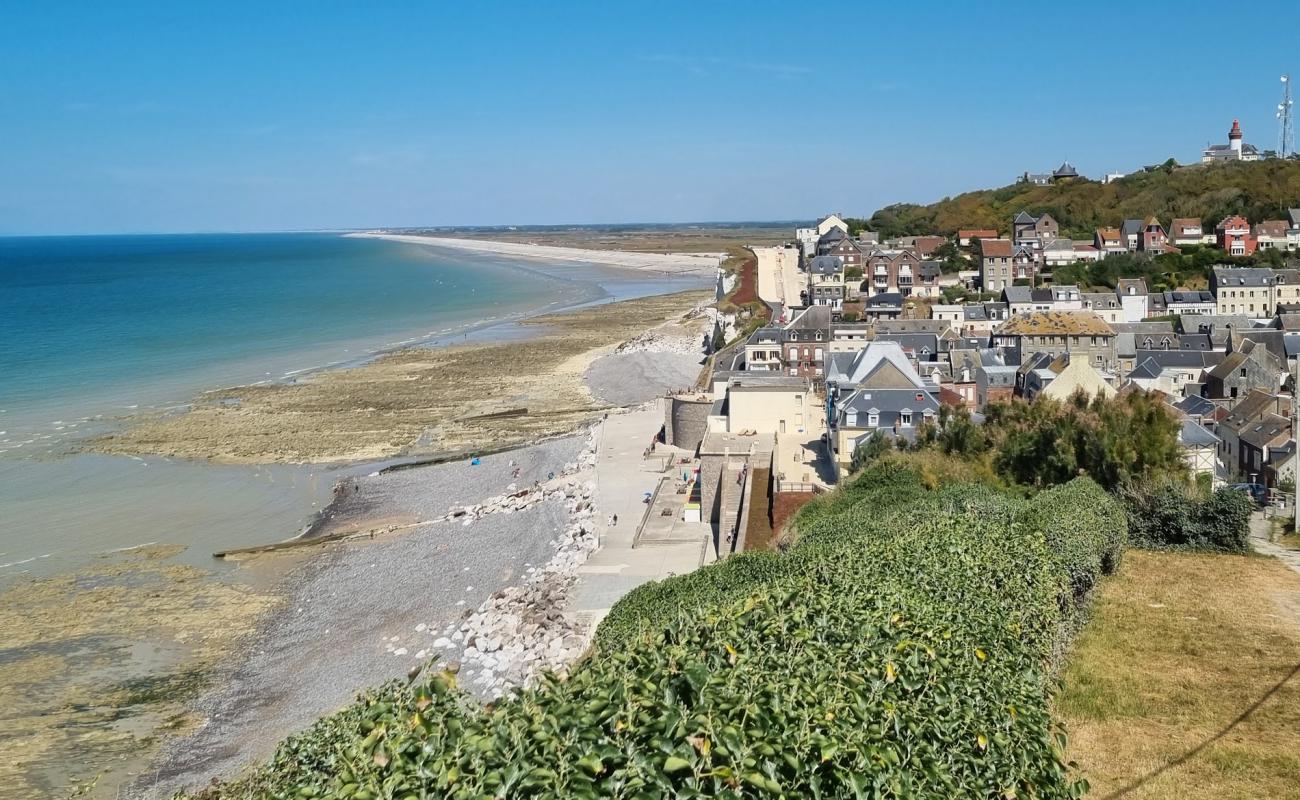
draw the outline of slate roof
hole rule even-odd
[[[1211,368],[1219,363],[1225,355],[1221,353],[1190,350],[1172,349],[1168,350],[1158,349],[1140,349],[1135,350],[1135,359],[1140,362],[1144,359],[1153,361],[1163,368],[1167,367],[1178,368]]]
[[[1208,447],[1217,446],[1220,439],[1198,422],[1192,419],[1184,419],[1179,434],[1179,443],[1186,447]]]
[[[1290,419],[1269,412],[1252,424],[1247,425],[1239,431],[1238,435],[1241,440],[1261,450],[1280,437],[1288,433],[1291,426]]]
[[[1121,237],[1140,234],[1144,228],[1144,221],[1140,219],[1125,219],[1122,224],[1120,230]]]
[[[824,255],[813,257],[808,263],[807,270],[810,274],[824,275],[834,275],[843,271],[843,259],[838,256]]]
[[[1148,288],[1144,279],[1138,278],[1120,278],[1117,282],[1117,293],[1123,295],[1128,295],[1127,289],[1131,287],[1135,288],[1137,295],[1144,295],[1148,294]]]
[[[1198,417],[1213,416],[1218,408],[1213,402],[1198,395],[1192,395],[1184,398],[1172,405],[1186,415]]]
[[[1175,291],[1166,291],[1161,294],[1163,298],[1166,306],[1177,304],[1198,304],[1213,303],[1215,299],[1213,294],[1208,291],[1177,290]]]
[[[1300,208],[1288,208],[1288,221],[1291,228],[1300,228]]]
[[[1273,270],[1268,268],[1245,268],[1216,266],[1213,270],[1216,285],[1222,287],[1264,287],[1271,286],[1274,282],[1275,275]]]
[[[928,359],[938,354],[940,349],[938,335],[931,333],[920,332],[914,333],[887,332],[877,334],[874,341],[893,341],[901,345],[905,351],[910,351],[918,356],[924,356]]]
[[[853,427],[867,427],[869,414],[878,415],[877,428],[892,429],[895,422],[899,422],[902,414],[910,412],[912,416],[911,426],[899,426],[916,428],[928,411],[931,416],[938,413],[939,403],[932,393],[924,389],[861,389],[853,392],[837,404],[837,422],[842,427],[847,427],[846,419],[849,411],[856,413],[856,423]]]
[[[1074,166],[1067,161],[1064,161],[1053,173],[1053,177],[1059,178],[1078,177],[1078,173]]]
[[[872,309],[887,308],[901,308],[903,300],[901,293],[897,292],[888,292],[875,295],[871,297],[866,301],[865,306]]]
[[[1132,370],[1127,377],[1131,379],[1153,379],[1158,378],[1163,371],[1163,368],[1151,358],[1147,357]]]
[[[1002,296],[1003,300],[1008,303],[1030,303],[1033,299],[1033,289],[1028,286],[1017,286],[1013,285],[1003,289]]]
[[[866,347],[856,353],[836,353],[826,362],[825,373],[827,383],[842,386],[852,386],[863,382],[884,365],[892,365],[903,378],[906,386],[921,388],[928,386],[906,357],[902,347],[898,342],[877,340],[868,343]]]
[[[1088,306],[1094,309],[1109,309],[1111,310],[1120,309],[1122,305],[1119,299],[1115,294],[1106,292],[1100,293],[1082,293],[1081,297]]]
[[[829,331],[833,309],[829,306],[815,305],[802,310],[788,323],[784,327],[784,331]]]

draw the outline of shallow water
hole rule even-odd
[[[77,438],[103,432],[132,414],[179,407],[202,390],[266,380],[289,380],[310,370],[357,363],[392,347],[527,336],[513,321],[532,313],[701,286],[702,279],[649,275],[587,264],[523,260],[334,234],[79,237],[0,239],[0,415],[0,588],[26,576],[52,575],[76,568],[99,554],[152,542],[186,544],[183,561],[211,567],[211,551],[289,538],[306,525],[344,471],[316,466],[221,466],[166,459],[69,454]]]

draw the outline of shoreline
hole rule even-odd
[[[451,604],[459,591],[411,571],[431,562],[409,554],[389,561],[391,573],[378,585],[365,572],[372,553],[395,551],[423,538],[421,547],[447,544],[431,540],[422,531],[437,521],[431,511],[415,515],[380,501],[360,521],[352,520],[364,532],[289,554],[261,554],[217,574],[217,570],[186,568],[184,572],[160,565],[146,564],[165,582],[173,572],[184,580],[167,588],[168,613],[159,619],[151,610],[157,601],[123,594],[122,603],[137,610],[113,631],[117,648],[134,645],[166,646],[179,630],[210,643],[202,660],[169,649],[138,676],[147,686],[160,685],[143,703],[123,708],[113,699],[126,689],[85,701],[115,730],[135,730],[135,734],[114,733],[110,750],[100,751],[95,739],[72,738],[68,732],[43,728],[40,722],[48,712],[34,707],[25,734],[29,752],[44,753],[39,762],[15,751],[14,770],[6,776],[0,769],[0,785],[14,780],[55,790],[73,774],[85,778],[87,769],[110,769],[88,797],[109,797],[126,779],[138,780],[144,762],[155,763],[157,739],[181,741],[209,726],[203,719],[203,699],[229,689],[231,673],[259,654],[274,656],[277,662],[302,663],[300,647],[276,647],[263,638],[264,632],[300,618],[302,622],[321,621],[311,603],[299,603],[297,594],[315,575],[339,588],[335,592],[348,600],[324,618],[332,621],[304,630],[305,641],[325,629],[346,633],[373,624],[382,610],[372,603],[357,603],[355,598],[387,596],[408,616],[396,621],[415,624],[411,615],[438,597]],[[476,443],[507,441],[512,450],[483,458],[483,464],[522,459],[529,453],[545,453],[574,439],[574,433],[626,398],[612,397],[639,387],[647,399],[697,374],[702,355],[688,350],[702,344],[702,328],[708,315],[690,315],[707,301],[706,292],[681,292],[557,313],[529,321],[533,340],[548,341],[549,363],[532,370],[531,382],[514,388],[526,391],[559,383],[567,387],[560,399],[581,396],[581,408],[564,408],[543,417],[542,431],[517,427],[518,417],[485,419],[483,428],[463,432],[476,435]],[[552,498],[516,515],[494,514],[469,529],[473,533],[455,549],[464,558],[478,559],[473,569],[483,573],[461,597],[485,601],[495,592],[521,586],[555,550],[550,531],[563,534],[565,516]],[[313,706],[311,719],[298,719],[303,725],[352,698],[355,693],[379,681],[357,664],[391,664],[392,650],[371,652],[377,643],[363,636],[346,637],[318,653],[322,669],[335,671],[317,677],[344,693]],[[471,469],[464,459],[439,465],[406,467],[407,459],[427,458],[436,448],[402,451],[403,469],[375,471],[378,475],[353,473],[353,480],[374,481],[380,487],[413,481],[415,496],[433,503],[425,478],[442,470],[456,473]],[[528,343],[518,341],[423,350],[415,355],[437,358],[454,348],[473,357],[485,353],[518,359],[522,366],[539,367],[537,359],[519,353]],[[78,572],[54,579],[27,582],[10,599],[29,598],[32,603],[76,583]],[[457,490],[479,495],[454,498],[458,504],[481,502],[489,487],[469,477],[456,481]],[[226,635],[203,632],[201,619],[226,614],[232,622]],[[254,710],[274,705],[277,687],[244,696]],[[291,727],[273,730],[266,741],[270,745],[292,731],[293,718],[269,713],[270,722]],[[191,609],[187,599],[198,587],[213,585],[223,589]],[[134,551],[120,555],[131,562],[123,565],[117,580],[129,582],[136,571]],[[514,543],[505,547],[506,558],[499,546],[484,554],[494,530]],[[626,348],[619,346],[654,330],[651,348]],[[481,369],[440,374],[444,381],[483,375]],[[137,678],[131,672],[114,679],[119,687],[131,687]],[[539,474],[562,473],[563,463],[554,459]],[[57,673],[71,669],[51,663],[41,668]],[[520,563],[508,574],[501,571],[512,557]],[[101,736],[95,728],[71,736]],[[329,529],[335,516],[316,525]],[[356,370],[339,370],[334,375],[355,375]],[[459,525],[439,523],[443,528],[461,530]],[[338,554],[358,553],[350,562]],[[646,362],[657,363],[659,371],[646,368]],[[23,685],[15,676],[10,687]],[[519,538],[541,534],[541,540]],[[437,553],[439,560],[447,557],[445,550]]]
[[[283,602],[260,619],[257,633],[219,667],[219,678],[188,709],[203,720],[188,732],[168,739],[128,791],[127,797],[160,800],[178,789],[206,784],[211,778],[234,779],[270,756],[282,740],[389,680],[402,678],[410,668],[435,662],[460,664],[467,685],[485,700],[531,678],[539,668],[562,669],[585,649],[586,634],[567,611],[578,566],[597,549],[596,448],[601,421],[582,422],[561,435],[484,456],[476,466],[465,458],[434,464],[398,465],[357,478],[350,489],[332,503],[319,527],[322,536],[283,580]],[[605,368],[590,364],[582,373],[594,395],[609,389],[608,374],[644,376],[643,362],[654,362],[680,379],[692,378],[704,354],[684,352],[663,339],[640,348],[604,354]],[[637,397],[638,405],[657,396],[657,382],[640,378]],[[279,554],[250,554],[250,566],[274,564]]]
[[[713,255],[642,253],[629,251],[590,249],[563,246],[391,233],[374,231],[347,233],[344,237],[359,238],[376,238],[413,244],[548,261],[582,262],[639,271],[683,275],[693,274],[710,275],[719,267],[720,259]]]
[[[162,456],[227,464],[365,464],[396,458],[438,457],[471,450],[485,443],[522,443],[563,433],[604,406],[584,386],[580,376],[591,363],[632,337],[655,329],[669,336],[703,337],[708,317],[702,310],[712,297],[706,288],[592,305],[527,318],[515,323],[537,333],[508,340],[399,348],[354,367],[321,371],[288,383],[262,383],[205,392],[178,414],[139,417],[122,430],[86,442],[84,451],[130,456]],[[512,417],[504,412],[526,410]]]

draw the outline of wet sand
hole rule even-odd
[[[229,463],[318,463],[375,460],[400,455],[442,455],[468,451],[489,442],[502,448],[564,433],[593,418],[603,406],[582,379],[589,366],[623,340],[659,326],[672,335],[705,335],[704,318],[682,319],[698,305],[712,299],[708,291],[690,291],[607,304],[530,319],[521,324],[537,328],[537,335],[521,341],[398,350],[355,368],[325,372],[294,383],[250,386],[205,393],[185,413],[137,420],[121,432],[90,441],[89,450],[124,455],[164,455]]]

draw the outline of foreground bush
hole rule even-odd
[[[1064,738],[1049,716],[1050,663],[1070,619],[1085,572],[1093,582],[1124,530],[1113,501],[1083,480],[1031,503],[984,486],[958,485],[926,490],[916,471],[881,464],[864,472],[853,503],[827,502],[800,524],[800,541],[787,553],[753,554],[638,590],[619,603],[602,626],[590,656],[565,679],[552,678],[485,709],[466,700],[444,674],[410,687],[390,687],[284,743],[272,762],[244,782],[212,790],[214,797],[475,798],[919,797],[1077,798],[1086,788],[1063,761]],[[1081,521],[1046,529],[1055,513]]]
[[[1128,488],[1121,493],[1130,515],[1130,537],[1135,545],[1155,549],[1182,549],[1240,553],[1248,551],[1249,523],[1254,504],[1246,494],[1229,488],[1221,488],[1204,497],[1193,487],[1174,481],[1159,481]]]

